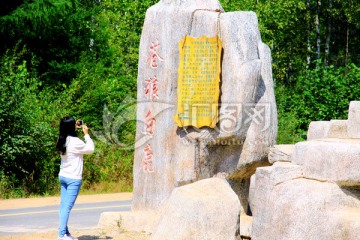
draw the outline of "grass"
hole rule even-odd
[[[111,193],[128,192],[132,192],[133,188],[132,180],[120,180],[117,182],[106,182],[94,184],[88,189],[84,188],[81,189],[80,193],[87,194],[96,194]]]

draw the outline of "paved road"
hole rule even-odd
[[[59,220],[58,219],[58,211],[59,205],[52,205],[54,206],[41,207],[23,208],[7,210],[0,210],[0,236],[13,235],[16,233],[22,234],[43,231],[48,231],[57,230]],[[73,230],[78,230],[94,228],[97,226],[101,212],[124,211],[130,211],[131,207],[131,200],[124,200],[122,201],[114,201],[95,203],[91,203],[75,204],[70,215],[69,224],[70,231]]]

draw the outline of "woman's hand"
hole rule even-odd
[[[82,125],[82,128],[84,135],[87,135],[89,131],[88,127],[86,125]]]

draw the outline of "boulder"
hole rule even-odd
[[[100,218],[98,224],[98,228],[105,229],[120,230],[144,232],[152,233],[159,219],[158,211],[129,211],[127,212],[105,212],[101,213]]]
[[[283,240],[325,240],[334,239],[351,240],[356,239],[360,234],[359,228],[360,216],[358,211],[352,213],[347,210],[347,215],[341,214],[344,209],[351,208],[359,209],[360,205],[359,199],[353,195],[346,192],[335,183],[320,181],[314,179],[310,179],[302,174],[301,167],[287,163],[276,163],[277,166],[259,168],[256,172],[256,189],[253,202],[254,201],[252,233],[251,239],[256,240],[266,240],[270,239]]]
[[[310,123],[307,134],[307,139],[308,141],[312,140],[325,138],[330,127],[330,121],[314,121]]]
[[[291,162],[291,157],[294,150],[294,144],[283,144],[281,145],[274,145],[274,146],[270,148],[268,159],[270,163],[279,162],[277,161],[287,162]]]
[[[334,223],[333,225],[336,232],[335,236],[341,236],[340,240],[341,239],[347,240],[358,239],[359,239],[360,233],[360,208],[349,207],[345,207],[340,210],[336,211],[332,214],[331,218]]]
[[[238,229],[239,219],[240,203],[238,198],[229,185],[226,180],[218,178],[210,178],[191,184],[174,189],[170,197],[160,211],[160,219],[154,232],[150,238],[154,240],[186,240],[199,239],[203,240],[236,239],[236,234]]]
[[[249,202],[250,211],[252,212],[254,208],[255,207],[254,202],[255,199],[254,199],[256,188],[256,174],[253,174],[250,179],[249,194],[249,199],[248,204]]]
[[[303,167],[304,169],[304,173],[309,177],[324,181],[332,181],[343,186],[351,186],[360,185],[360,140],[344,141],[340,140],[328,141],[315,141],[301,142],[296,144],[293,156],[292,162]]]
[[[349,138],[347,127],[348,127],[348,121],[346,120],[331,120],[330,123],[330,125],[326,135],[325,134],[325,138]]]
[[[286,162],[276,162],[275,164],[269,167],[261,167],[257,169],[255,174],[251,177],[250,189],[249,198],[249,204],[253,215],[257,212],[258,216],[262,214],[259,209],[263,209],[262,208],[263,203],[267,201],[268,197],[271,193],[272,189],[273,188],[269,186],[275,186],[294,179],[302,178],[303,174],[302,167],[297,165]],[[285,198],[287,196],[280,196]]]
[[[360,101],[352,101],[349,106],[348,121],[347,133],[350,138],[360,138]]]
[[[243,239],[251,239],[252,227],[253,222],[253,218],[252,217],[247,215],[241,214],[240,217],[240,237]]]

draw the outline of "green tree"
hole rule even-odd
[[[39,103],[39,99],[36,95],[40,82],[27,71],[27,65],[26,61],[22,60],[22,55],[26,50],[16,53],[7,53],[2,59],[0,63],[0,127],[2,130],[0,133],[0,172],[9,178],[13,180],[12,187],[21,189],[18,194],[28,194],[32,192],[44,193],[50,191],[53,179],[50,174],[55,163],[52,161],[52,151],[47,150],[53,148],[53,144],[48,144],[54,142],[54,134],[49,124],[41,119],[43,113]],[[46,158],[48,161],[41,161]]]
[[[27,60],[29,70],[38,72],[41,81],[45,84],[56,85],[60,83],[70,83],[72,78],[76,77],[78,73],[78,65],[79,57],[84,49],[86,49],[89,41],[89,32],[88,24],[91,20],[92,13],[95,7],[86,5],[88,1],[74,0],[39,0],[35,1],[23,1],[18,7],[19,1],[15,1],[15,9],[8,5],[9,12],[3,14],[0,18],[0,33],[2,37],[0,40],[0,53],[4,53],[6,49],[12,49],[15,45],[22,46],[26,46],[28,50],[28,54],[23,55],[24,60]]]

